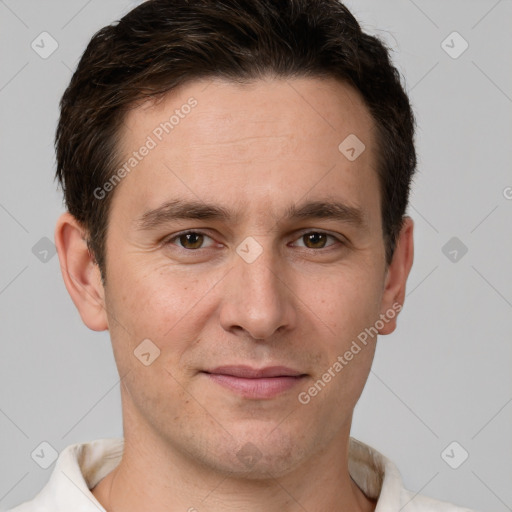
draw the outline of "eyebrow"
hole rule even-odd
[[[136,220],[138,230],[151,230],[172,221],[189,219],[194,220],[213,220],[236,223],[240,216],[240,213],[232,213],[227,209],[219,205],[209,204],[199,201],[187,201],[176,199],[165,203],[154,209],[148,210]],[[296,220],[323,219],[342,221],[358,227],[366,227],[366,222],[364,213],[360,208],[348,205],[338,201],[310,201],[299,205],[292,204],[286,209],[282,219],[290,221]]]

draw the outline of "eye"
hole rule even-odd
[[[335,241],[335,242],[342,243],[339,239],[327,233],[318,231],[312,231],[304,234],[298,239],[304,241],[303,247],[310,249],[322,249],[331,245],[336,245],[332,244],[326,245],[329,238]]]
[[[190,251],[209,248],[214,246],[216,242],[210,237],[204,233],[199,231],[188,231],[176,234],[164,241],[164,245],[176,245],[181,248]],[[330,246],[344,243],[333,235],[320,231],[310,231],[301,235],[295,243],[300,247],[304,247],[308,249],[323,249]],[[209,245],[204,245],[206,240],[210,241]],[[333,242],[329,244],[328,241],[330,238]],[[299,242],[297,241],[302,241],[302,246]]]
[[[188,231],[173,236],[173,237],[168,239],[163,243],[175,245],[174,241],[178,241],[181,248],[188,250],[192,250],[204,248],[203,245],[205,239],[209,239],[210,241],[214,243],[213,239],[205,234],[197,231]],[[211,247],[214,244],[210,244]]]

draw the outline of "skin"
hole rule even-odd
[[[364,495],[348,474],[348,443],[353,412],[371,369],[377,337],[373,338],[306,406],[297,401],[299,392],[308,390],[351,345],[357,336],[397,304],[403,304],[407,277],[413,261],[413,222],[406,217],[391,264],[386,266],[376,165],[375,124],[357,91],[333,79],[268,79],[242,85],[220,80],[191,82],[167,94],[160,102],[149,101],[130,110],[124,121],[120,149],[126,157],[141,146],[152,131],[193,96],[199,104],[115,187],[106,244],[106,285],[85,246],[83,229],[68,212],[59,217],[55,235],[64,281],[85,324],[93,330],[109,330],[121,382],[125,447],[122,462],[91,491],[107,510],[200,511],[371,511],[376,503]],[[306,374],[293,388],[266,399],[247,398],[214,382],[202,371],[226,364],[243,364],[258,368],[282,364]],[[171,220],[150,230],[139,230],[137,221],[145,212],[173,199],[192,200],[219,205],[239,216],[236,220],[202,219]],[[340,201],[361,211],[364,225],[328,218],[285,219],[286,207],[306,201]],[[350,134],[356,134],[367,149],[354,161],[349,161],[337,147]],[[143,339],[150,339],[161,351],[159,356],[147,367],[133,353]],[[250,264],[235,251],[248,236],[260,243],[262,253]],[[236,455],[243,446],[257,447],[258,461],[249,467]],[[190,228],[206,235],[189,241],[176,235]],[[378,334],[389,334],[396,328],[396,317],[387,321]]]

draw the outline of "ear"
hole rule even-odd
[[[85,238],[85,230],[71,214],[67,212],[59,217],[55,231],[55,239],[61,270],[65,285],[71,298],[78,310],[83,322],[92,330],[101,331],[108,329],[108,324],[105,306],[105,295],[99,268],[89,250]]]
[[[379,334],[390,334],[396,329],[396,318],[403,305],[405,298],[406,283],[413,261],[414,250],[413,243],[413,230],[414,224],[412,218],[405,216],[391,262],[388,267],[385,282],[381,304],[381,319],[385,314],[386,320],[382,329],[379,329]]]

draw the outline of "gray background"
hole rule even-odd
[[[512,128],[512,75],[510,65],[512,45],[512,2],[508,0],[354,0],[347,2],[366,30],[379,35],[394,49],[394,60],[404,76],[418,119],[419,170],[412,192],[410,214],[416,221],[416,256],[397,332],[379,340],[374,366],[355,413],[352,435],[380,450],[397,464],[408,489],[477,509],[499,511],[512,510],[512,347],[512,227]],[[138,2],[88,0],[0,0],[0,48],[1,162],[0,217],[2,242],[0,273],[1,354],[0,361],[0,509],[6,509],[32,497],[46,482],[54,466],[43,470],[30,455],[44,440],[59,451],[71,443],[122,435],[119,383],[108,335],[89,331],[82,323],[62,283],[57,256],[52,254],[53,229],[62,207],[61,195],[53,181],[54,166],[53,139],[58,113],[58,101],[88,40],[95,31],[125,13]],[[44,60],[30,45],[45,30],[59,43],[56,51]],[[446,37],[456,30],[470,46],[458,57],[464,43],[458,36]],[[464,449],[470,456],[456,469],[451,468],[463,459]],[[452,237],[459,239],[443,250]]]

